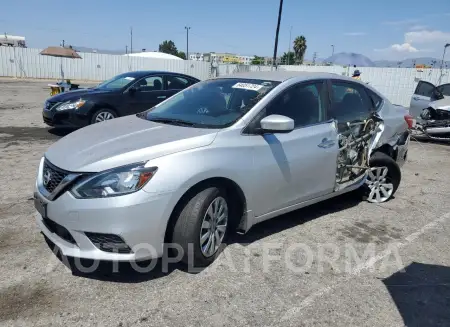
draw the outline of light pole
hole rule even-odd
[[[332,57],[334,55],[335,47],[334,45],[331,45],[332,49]]]
[[[185,26],[185,27],[187,34],[186,53],[186,57],[188,61],[189,59],[189,50],[188,52],[189,46],[189,31],[191,27]]]
[[[276,32],[275,40],[274,51],[272,67],[275,65],[276,65],[276,58],[277,54],[278,40],[280,25],[282,12],[283,0],[280,0],[279,10],[278,17]]]
[[[441,83],[442,78],[443,74],[444,62],[446,50],[446,48],[450,46],[450,43],[446,43],[448,44],[445,44],[444,48],[443,55],[441,63],[440,71],[440,75],[438,83],[439,86]]]
[[[291,42],[292,30],[292,26],[290,27],[289,40],[289,45],[288,52],[287,65],[290,65],[290,58]]]

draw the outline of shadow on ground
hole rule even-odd
[[[396,305],[398,310],[404,321],[405,326],[418,326],[425,327],[450,326],[450,267],[435,265],[425,264],[413,262],[402,271],[397,272],[385,279],[383,281]]]
[[[136,263],[99,262],[63,257],[59,251],[50,240],[46,239],[49,246],[57,256],[61,262],[71,269],[73,275],[93,279],[105,281],[125,283],[138,283],[152,280],[167,276],[176,270],[194,274],[202,271],[202,268],[191,267],[181,263],[172,263],[168,262],[167,258],[157,260],[140,262],[138,268]],[[256,225],[245,235],[232,234],[227,243],[230,244],[236,243],[246,246],[263,238],[273,234],[281,232],[320,217],[327,214],[337,212],[357,205],[361,201],[353,192],[292,212],[261,223]],[[89,267],[93,267],[90,272]]]
[[[67,128],[57,128],[35,127],[17,127],[11,126],[9,127],[0,127],[0,137],[8,141],[10,140],[15,142],[18,141],[25,141],[46,140],[55,141],[68,134],[75,130]]]

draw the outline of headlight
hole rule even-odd
[[[157,167],[144,167],[145,163],[141,163],[124,166],[89,176],[76,184],[71,190],[72,194],[76,197],[81,199],[113,197],[132,193],[141,189],[153,176],[157,172]]]
[[[73,109],[77,109],[84,105],[86,101],[82,99],[80,99],[75,102],[67,102],[60,105],[55,109],[59,111]]]

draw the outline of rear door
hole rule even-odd
[[[167,91],[167,97],[169,97],[192,85],[196,83],[196,81],[192,79],[186,78],[188,77],[172,74],[168,75],[164,75],[164,82],[165,88]]]
[[[429,102],[433,101],[432,96],[436,87],[432,83],[424,81],[419,81],[414,93],[412,96],[410,104],[410,114],[415,118],[419,117],[420,113],[424,109],[428,106]]]
[[[125,114],[135,114],[144,111],[153,107],[157,104],[164,100],[167,96],[167,92],[164,88],[164,83],[162,75],[152,75],[143,78],[137,81],[133,86],[135,90],[134,92],[126,92],[124,96],[128,97],[128,112]]]

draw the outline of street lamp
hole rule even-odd
[[[334,51],[335,47],[334,45],[331,45],[332,49],[332,57],[334,55]]]
[[[444,62],[446,50],[446,48],[450,46],[450,43],[446,43],[444,47],[443,55],[441,63],[440,71],[440,75],[438,85],[442,84],[441,83],[442,78],[443,74]]]
[[[187,34],[187,39],[186,43],[187,41],[186,48],[186,57],[188,61],[189,59],[189,50],[188,52],[189,46],[188,48],[189,44],[189,31],[191,27],[185,26],[185,27]]]

